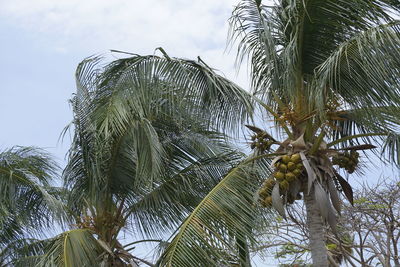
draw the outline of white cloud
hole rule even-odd
[[[139,1],[118,0],[108,1],[88,0],[84,1],[74,0],[60,0],[56,1],[48,0],[31,1],[27,0],[0,1],[0,12],[3,17],[7,17],[23,27],[46,34],[53,35],[57,34],[58,38],[66,39],[70,38],[74,39],[78,37],[85,43],[90,44],[101,38],[108,43],[116,43],[120,42],[140,44],[147,41],[172,43],[180,47],[190,43],[195,44],[207,42],[219,44],[226,37],[225,23],[235,1],[231,0],[215,1],[206,0],[198,1],[182,1],[178,0],[160,1],[155,0]]]
[[[117,49],[144,54],[152,53],[156,47],[163,46],[170,55],[190,58],[196,58],[199,54],[213,66],[222,70],[229,78],[234,78],[234,54],[224,55],[228,26],[227,20],[238,0],[195,0],[191,1],[181,0],[152,0],[140,1],[118,0],[56,0],[6,0],[0,2],[0,15],[19,27],[35,32],[39,42],[44,42],[56,51],[63,53],[70,51],[87,51],[88,55],[111,49]],[[239,79],[239,83],[243,85],[245,79],[243,75]]]

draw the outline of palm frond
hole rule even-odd
[[[167,152],[162,139],[163,132],[170,130],[158,127],[167,120],[174,121],[173,131],[189,128],[189,131],[196,131],[197,121],[202,120],[202,129],[208,129],[212,126],[234,128],[241,120],[245,120],[252,112],[250,97],[245,91],[216,73],[200,60],[198,62],[167,57],[147,56],[134,56],[134,57],[117,60],[103,68],[95,69],[99,58],[88,59],[81,63],[77,71],[78,92],[73,100],[76,133],[70,153],[70,162],[64,172],[64,179],[67,186],[94,198],[99,195],[99,191],[110,189],[109,182],[117,184],[114,174],[129,173],[131,184],[149,186],[160,176]],[[73,199],[83,199],[75,195]],[[219,112],[210,112],[218,108]],[[194,120],[189,118],[199,118]]]
[[[35,266],[39,259],[39,255],[43,254],[43,248],[47,245],[48,240],[40,240],[24,237],[26,238],[21,238],[8,243],[6,247],[2,248],[0,255],[0,263],[4,266]]]
[[[201,266],[217,266],[220,264],[227,264],[231,261],[244,263],[244,259],[238,259],[239,251],[245,249],[245,244],[252,241],[252,232],[255,226],[257,214],[257,209],[253,202],[253,196],[259,183],[253,169],[243,163],[230,170],[223,180],[203,199],[195,209],[183,223],[164,254],[159,263],[160,266],[196,266],[196,262]]]
[[[325,62],[338,47],[361,32],[367,31],[372,28],[383,23],[387,23],[393,20],[392,14],[399,12],[399,6],[394,5],[388,1],[376,0],[367,1],[359,0],[354,1],[334,0],[308,0],[306,1],[295,1],[296,8],[290,9],[293,13],[286,14],[288,18],[298,18],[297,22],[289,24],[289,19],[287,23],[290,26],[298,27],[302,34],[298,36],[299,47],[301,58],[301,66],[302,72],[306,75],[313,76],[316,69]],[[290,34],[290,29],[286,28],[286,31]]]
[[[398,94],[396,87],[397,80],[398,52],[397,22],[392,18],[392,13],[399,12],[399,6],[390,1],[353,1],[333,0],[281,1],[272,6],[261,5],[261,1],[251,0],[242,0],[235,9],[231,18],[231,42],[238,41],[238,57],[239,61],[248,55],[251,69],[253,90],[264,98],[267,104],[277,111],[276,94],[284,104],[310,105],[309,110],[313,110],[315,103],[325,103],[326,89],[332,87],[345,97],[346,102],[353,103],[355,98],[360,98],[364,88],[370,88],[369,95],[363,100],[359,99],[355,102],[361,106],[357,101],[376,100],[375,95],[387,103],[394,103]],[[324,72],[324,78],[315,84],[314,73]],[[311,99],[303,100],[298,94],[307,94]],[[340,76],[342,82],[339,90],[337,82]],[[343,49],[349,43],[349,49]],[[377,80],[376,76],[385,77]],[[385,62],[387,56],[391,59]],[[381,25],[386,22],[388,26]]]
[[[104,251],[98,242],[89,230],[81,229],[77,229],[65,232],[48,241],[47,246],[43,249],[44,253],[37,262],[37,266],[63,266],[67,267],[78,266],[98,266],[101,261],[101,255]]]
[[[400,113],[400,108],[395,106],[379,106],[372,107],[357,108],[344,111],[341,117],[343,119],[336,122],[336,128],[332,134],[332,140],[346,139],[348,137],[360,135],[360,138],[348,138],[348,140],[339,144],[338,148],[341,148],[354,145],[369,144],[376,144],[380,146],[380,153],[376,153],[384,156],[387,160],[397,164],[399,164],[399,149],[396,142],[397,135],[399,137]]]
[[[108,66],[100,78],[101,95],[103,100],[105,95],[116,101],[121,101],[117,94],[122,94],[135,104],[130,106],[135,115],[141,117],[147,117],[150,112],[164,111],[160,101],[166,101],[170,107],[178,107],[182,100],[183,96],[186,102],[192,103],[191,107],[194,114],[207,114],[214,116],[213,125],[234,130],[236,125],[246,119],[252,112],[252,107],[249,95],[241,88],[218,74],[201,60],[195,61],[168,57],[146,56],[136,56],[115,61]],[[117,130],[124,125],[123,119],[129,114],[121,111],[116,118],[112,113],[103,121],[109,123],[115,123],[113,129]],[[169,114],[175,110],[169,109]],[[109,104],[114,102],[107,100]]]
[[[266,89],[274,90],[276,93],[281,92],[284,77],[287,73],[284,69],[283,63],[279,55],[281,51],[277,48],[282,46],[285,41],[285,38],[280,30],[283,27],[277,13],[277,7],[273,6],[266,6],[261,4],[261,1],[249,0],[243,0],[235,8],[229,21],[230,25],[229,40],[232,45],[238,42],[237,59],[238,67],[245,60],[249,61],[249,65],[251,70],[251,78],[252,90],[254,94],[260,94],[265,97]],[[276,109],[276,103],[267,97],[267,104]]]
[[[182,169],[175,173],[172,173],[170,177],[166,177],[152,190],[148,192],[143,192],[140,197],[131,200],[127,212],[135,226],[136,230],[147,236],[163,236],[166,232],[174,230],[197,205],[209,191],[211,191],[218,183],[224,175],[241,157],[239,153],[230,152],[197,159],[185,159],[192,162]]]
[[[331,93],[327,89],[335,93],[339,94],[348,105],[353,108],[358,108],[375,107],[378,103],[382,106],[393,106],[398,107],[400,91],[398,85],[400,58],[399,46],[400,36],[400,21],[393,21],[392,23],[377,26],[359,33],[340,45],[325,62],[320,65],[317,72],[319,86],[316,87],[316,99],[321,100],[324,96]],[[364,110],[368,113],[368,108]]]
[[[392,132],[388,134],[384,140],[384,146],[383,144],[382,154],[386,156],[391,162],[395,162],[399,167],[400,165],[400,133],[398,132]]]
[[[42,150],[31,147],[14,147],[0,153],[0,189],[2,193],[0,197],[0,210],[3,215],[0,219],[0,224],[7,223],[7,218],[17,216],[19,223],[24,227],[30,227],[37,228],[38,225],[43,226],[52,224],[52,220],[56,218],[61,219],[63,207],[60,190],[52,185],[56,182],[58,175],[59,168],[47,153]]]

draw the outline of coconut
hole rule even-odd
[[[296,169],[291,172],[297,177],[301,175],[302,171],[303,170],[297,169]]]
[[[305,169],[304,168],[304,165],[301,163],[297,163],[296,165],[296,169],[301,170]]]
[[[283,180],[285,178],[285,174],[282,172],[278,172],[280,171],[274,173],[274,177],[278,180]]]
[[[289,187],[289,182],[285,180],[284,180],[279,183],[280,187],[283,191],[286,191]]]
[[[296,170],[296,164],[292,162],[289,162],[287,165],[288,170],[293,171],[295,168]]]
[[[293,154],[291,157],[291,161],[295,163],[299,163],[301,161],[301,157],[300,154],[296,153],[297,154]]]
[[[275,185],[275,180],[273,178],[269,178],[265,181],[264,185],[265,184],[264,186],[270,189],[271,188]]]
[[[273,197],[269,196],[265,198],[264,201],[266,205],[267,206],[271,206],[272,204],[272,198]]]
[[[284,155],[282,158],[282,162],[286,164],[287,164],[291,161],[291,157],[288,155]]]
[[[259,192],[259,194],[260,198],[264,198],[270,195],[268,191],[268,188],[262,188]]]
[[[289,182],[290,182],[296,179],[296,175],[294,173],[290,172],[289,172],[285,174],[285,179]]]
[[[288,166],[286,164],[282,163],[279,165],[279,170],[282,172],[286,172],[288,168]]]

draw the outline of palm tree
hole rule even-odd
[[[53,219],[62,219],[62,203],[60,200],[60,190],[54,184],[58,175],[59,168],[47,153],[40,149],[32,147],[14,147],[0,152],[0,198],[0,266],[8,266],[14,263],[20,257],[23,252],[22,248],[29,246],[34,250],[34,244],[38,238],[42,237],[42,230],[51,228]]]
[[[162,266],[226,266],[234,262],[244,266],[249,266],[249,247],[255,240],[253,232],[264,225],[262,206],[272,206],[284,217],[284,207],[303,197],[307,210],[307,224],[310,234],[310,246],[314,266],[328,266],[324,228],[325,220],[335,231],[336,217],[340,212],[339,190],[352,202],[352,190],[343,175],[360,169],[358,152],[382,146],[381,154],[399,164],[400,137],[399,132],[400,90],[398,86],[400,66],[400,22],[392,17],[400,12],[400,2],[390,0],[359,0],[353,1],[331,0],[281,0],[271,6],[263,5],[260,0],[244,0],[235,8],[231,21],[231,40],[238,43],[238,64],[247,59],[251,69],[251,84],[253,107],[260,107],[265,119],[262,123],[262,129],[252,126],[247,127],[254,133],[251,137],[251,147],[255,150],[250,156],[232,169],[201,201],[181,225],[158,264]],[[142,81],[157,81],[166,86],[175,89],[173,94],[166,95],[168,102],[175,106],[174,99],[186,97],[189,104],[183,108],[193,115],[202,116],[208,126],[230,133],[234,132],[253,111],[248,94],[233,83],[219,76],[199,58],[195,61],[171,58],[163,51],[163,57],[137,55],[117,61],[115,68],[110,68],[105,76],[112,78],[124,74]],[[113,135],[112,128],[118,131],[125,129],[124,122],[130,120],[128,110],[119,111],[117,102],[108,113],[114,115],[113,126],[107,116],[99,126],[106,135]],[[270,174],[261,185],[259,177],[266,174],[268,158],[272,160]],[[277,130],[269,134],[268,126],[272,126]],[[118,84],[123,84],[125,79],[120,79]]]
[[[136,244],[142,242],[161,242],[168,232],[172,233],[202,199],[243,156],[227,144],[224,136],[211,126],[211,118],[201,109],[214,105],[214,97],[225,97],[219,92],[221,88],[213,83],[223,83],[235,90],[239,89],[201,64],[190,62],[171,63],[170,71],[185,71],[203,84],[197,88],[187,83],[187,77],[181,76],[182,84],[172,83],[156,73],[164,70],[165,64],[147,65],[157,59],[150,57],[118,60],[104,66],[100,57],[88,58],[79,65],[76,72],[77,92],[71,101],[75,118],[71,125],[74,135],[67,165],[63,172],[65,198],[70,227],[64,232],[42,242],[34,257],[21,257],[19,264],[28,266],[136,266],[140,263],[153,266],[148,260],[140,258],[132,252]],[[121,233],[129,234],[135,242],[122,244]],[[233,102],[237,97],[228,96]]]
[[[255,98],[273,118],[276,126],[284,133],[276,151],[283,154],[274,159],[274,175],[261,187],[260,196],[266,205],[270,203],[284,216],[283,204],[291,204],[302,191],[307,210],[307,224],[310,234],[310,246],[314,266],[328,266],[323,221],[327,221],[335,231],[336,213],[340,213],[340,203],[337,190],[343,191],[352,203],[352,189],[339,173],[343,170],[352,174],[358,166],[359,154],[355,151],[374,148],[374,144],[380,144],[391,159],[399,163],[399,93],[399,51],[400,23],[391,16],[399,14],[400,2],[395,1],[279,1],[275,6],[263,6],[260,1],[243,1],[235,10],[231,19],[232,27],[232,38],[239,40],[238,60],[248,57],[252,71],[252,88]]]

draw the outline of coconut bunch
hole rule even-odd
[[[273,157],[271,164],[273,171],[269,178],[263,183],[257,194],[258,199],[261,205],[265,207],[272,207],[284,218],[286,218],[285,210],[285,206],[294,203],[296,199],[301,199],[303,195],[311,195],[316,200],[321,216],[330,226],[333,231],[336,231],[337,220],[337,216],[341,211],[341,202],[339,193],[343,193],[352,205],[353,201],[353,192],[351,187],[347,181],[337,172],[333,166],[335,164],[351,173],[354,172],[359,162],[359,154],[355,151],[371,149],[376,147],[368,143],[339,149],[330,148],[334,143],[326,143],[321,136],[315,137],[314,143],[308,142],[304,139],[304,133],[300,136],[293,140],[289,138],[281,142],[273,140],[279,146],[272,154],[265,154],[265,157]],[[255,127],[249,128],[254,131],[258,131]],[[340,151],[350,151],[348,152],[338,152]]]
[[[282,197],[286,195],[288,196],[287,201],[289,204],[293,203],[295,199],[290,194],[286,194],[287,191],[290,191],[291,187],[297,179],[299,179],[303,175],[304,169],[300,155],[301,154],[295,153],[297,154],[291,154],[284,155],[274,164],[275,168],[273,175],[265,181],[259,191],[259,196],[261,204],[266,207],[271,206],[272,202],[272,198],[271,196],[272,190],[276,183],[279,183],[279,187],[280,191]],[[297,199],[301,198],[297,194]]]
[[[259,198],[260,202],[263,207],[271,207],[272,205],[272,195],[271,197],[272,190],[276,183],[276,181],[273,177],[269,177],[271,178],[266,179],[262,185],[259,191]]]
[[[301,161],[301,156],[297,153],[295,154],[282,156],[281,160],[275,163],[276,171],[274,172],[274,176],[279,182],[283,182],[285,181],[289,183],[293,181],[301,175],[304,170],[304,167]],[[281,186],[283,190],[284,188],[285,190],[285,186]]]
[[[269,134],[265,131],[257,127],[249,125],[245,125],[247,128],[251,130],[254,134],[250,136],[251,141],[250,146],[252,150],[257,149],[258,152],[264,152],[270,150],[270,149],[272,145],[277,143],[275,139]]]
[[[359,162],[359,153],[356,151],[352,150],[351,152],[338,153],[338,154],[333,156],[332,159],[332,163],[333,165],[337,165],[341,168],[343,168],[350,174],[354,172]]]
[[[259,132],[251,136],[251,141],[252,139],[251,146],[250,144],[251,149],[256,149],[259,151],[266,151],[270,149],[272,144],[274,143],[274,141],[270,139],[268,134],[264,132]]]

